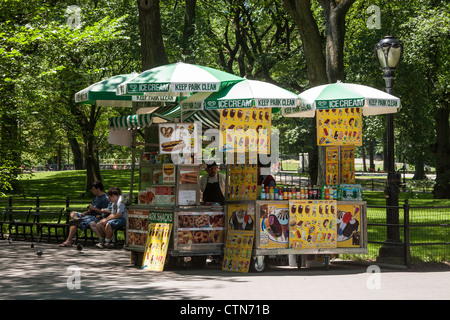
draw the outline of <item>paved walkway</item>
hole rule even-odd
[[[332,263],[329,271],[319,268],[300,269],[288,267],[275,267],[261,273],[241,274],[221,271],[218,265],[198,269],[182,267],[173,271],[156,272],[146,271],[130,266],[130,253],[122,249],[104,250],[89,246],[79,252],[74,248],[60,248],[53,244],[36,244],[32,249],[29,242],[17,241],[10,244],[5,240],[0,240],[0,299],[127,299],[151,299],[174,300],[184,299],[203,300],[215,299],[220,300],[254,300],[349,299],[353,300],[378,299],[450,299],[450,268],[413,270],[386,269],[381,267],[380,273],[368,273],[367,265],[342,263]],[[37,251],[42,251],[42,257],[37,257]]]

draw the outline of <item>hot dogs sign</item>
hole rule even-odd
[[[164,123],[159,125],[159,131],[160,153],[165,154],[180,153],[185,154],[198,153],[198,138],[197,125],[194,123]]]

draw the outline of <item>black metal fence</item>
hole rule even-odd
[[[402,259],[403,264],[408,267],[415,262],[444,261],[450,261],[450,206],[430,206],[424,207],[414,206],[410,206],[407,199],[403,206],[394,207],[378,206],[368,206],[368,234],[369,256],[373,257],[377,257],[382,246],[398,247],[402,249],[397,251],[403,252]],[[390,209],[397,209],[393,211],[398,211],[398,223],[392,223],[386,213],[391,211]],[[393,234],[398,236],[398,238],[392,237]]]

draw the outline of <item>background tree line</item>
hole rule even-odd
[[[355,82],[383,89],[384,83],[373,54],[373,46],[389,31],[404,43],[405,53],[396,74],[394,93],[402,99],[402,107],[395,116],[396,159],[415,165],[417,178],[422,178],[425,163],[436,167],[435,197],[450,198],[449,62],[450,4],[434,0],[395,1],[379,0],[216,0],[118,0],[104,1],[82,0],[74,1],[42,0],[28,3],[12,0],[0,0],[0,115],[1,119],[0,158],[3,189],[13,181],[19,166],[46,162],[52,159],[61,159],[66,150],[70,150],[71,158],[77,169],[87,169],[87,182],[101,178],[98,163],[100,155],[122,156],[128,151],[107,144],[107,119],[112,116],[131,113],[129,109],[111,108],[74,104],[74,93],[93,83],[114,75],[144,70],[160,65],[181,61],[214,67],[248,78],[271,82],[298,93],[309,87],[338,81]],[[315,144],[315,125],[312,119],[275,118],[273,123],[282,133],[281,147],[284,153],[309,152],[313,164],[317,163],[318,148]],[[364,154],[383,153],[384,116],[364,117]],[[381,8],[381,29],[369,29],[365,24],[373,13],[366,10],[371,4]],[[74,15],[67,8],[77,5],[79,21],[69,20]],[[317,167],[311,166],[312,179],[317,176]]]

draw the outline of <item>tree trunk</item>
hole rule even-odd
[[[308,70],[308,75],[311,88],[312,87],[328,83],[328,80],[326,72],[326,62],[323,51],[323,39],[320,34],[318,27],[313,17],[311,10],[311,5],[310,0],[284,0],[283,5],[287,12],[291,15],[299,30],[301,36],[303,49],[305,53],[305,57]]]
[[[185,16],[183,34],[182,46],[183,50],[182,50],[185,62],[191,62],[190,58],[192,51],[192,45],[190,41],[195,32],[195,18],[196,4],[197,0],[186,0],[185,9]]]
[[[371,137],[369,144],[369,168],[374,171],[375,171],[374,154],[374,145],[373,140]]]
[[[348,11],[355,0],[343,0],[339,1],[333,0],[319,0],[320,5],[323,7],[326,23],[326,68],[328,80],[329,83],[334,83],[338,80],[344,80],[345,78],[343,56],[345,33],[346,29],[345,24],[345,18]]]
[[[310,0],[284,0],[283,5],[286,10],[291,16],[299,29],[306,60],[310,85],[312,87],[329,83],[337,80],[344,79],[343,48],[345,33],[345,17],[349,9],[356,0],[320,0],[319,2],[324,11],[326,22],[326,55],[324,55],[323,48],[324,39],[321,37],[320,32],[311,10],[311,4]],[[325,177],[319,177],[318,167],[319,168],[318,160],[327,158],[319,155],[326,148],[317,148],[316,144],[310,156],[310,175],[313,185],[319,181],[325,181]],[[314,122],[312,136],[316,137],[316,122]]]
[[[159,0],[137,0],[139,11],[139,24],[141,44],[141,53],[142,71],[144,71],[159,66],[168,64],[169,62],[164,45],[162,35]],[[149,128],[144,128],[144,138],[146,143],[158,143],[158,136],[155,136]]]
[[[74,165],[75,170],[81,170],[84,168],[83,165],[83,155],[77,139],[72,137],[68,137],[68,141],[73,155],[73,159]]]
[[[436,167],[436,183],[433,192],[435,199],[450,199],[450,127],[449,123],[450,109],[448,103],[446,105],[438,109],[436,113],[436,141],[434,151],[435,151]]]
[[[137,0],[139,12],[139,23],[141,46],[141,51],[142,71],[155,67],[169,63],[163,42],[161,25],[159,0]]]

